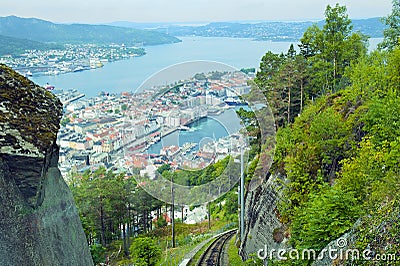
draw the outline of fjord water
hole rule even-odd
[[[179,37],[183,41],[179,43],[145,47],[147,54],[141,57],[114,62],[105,64],[102,68],[53,76],[36,76],[32,77],[33,81],[43,86],[47,83],[61,89],[76,89],[89,97],[95,96],[102,91],[113,93],[128,91],[136,91],[140,84],[152,75],[163,69],[172,65],[189,61],[204,60],[225,63],[238,69],[252,67],[257,68],[262,57],[269,50],[276,53],[285,52],[289,49],[291,42],[254,41],[251,39],[233,38],[213,37]],[[176,80],[163,80],[163,83],[173,82]]]
[[[101,91],[116,93],[128,91],[135,92],[144,81],[161,70],[172,65],[190,61],[202,60],[222,62],[238,69],[251,67],[258,68],[262,56],[268,51],[276,53],[287,52],[292,42],[253,41],[252,39],[213,37],[181,37],[182,42],[179,43],[145,47],[147,54],[141,57],[108,63],[102,68],[53,76],[33,76],[32,80],[42,86],[48,83],[62,89],[76,89],[89,97],[97,96]],[[150,153],[159,153],[162,146],[169,145],[182,145],[187,142],[200,144],[204,140],[218,139],[233,133],[241,128],[240,121],[233,110],[216,117],[203,119],[198,125],[192,125],[192,131],[186,132],[178,131],[162,138],[162,141],[152,145],[148,151]],[[381,39],[370,39],[370,49],[374,49]],[[172,79],[159,81],[163,83],[176,82]]]
[[[174,145],[182,147],[186,143],[195,143],[196,145],[195,150],[197,150],[205,144],[211,141],[214,141],[238,132],[242,127],[241,120],[236,114],[235,110],[237,110],[242,106],[239,106],[234,109],[230,109],[218,115],[203,118],[189,125],[190,129],[189,131],[184,131],[178,130],[169,135],[162,137],[162,141],[156,143],[150,146],[146,153],[153,154],[159,154],[162,147]]]
[[[147,54],[141,57],[114,62],[105,64],[102,68],[53,76],[33,76],[32,80],[42,86],[49,84],[61,89],[76,89],[89,97],[97,96],[99,92],[104,91],[112,93],[117,93],[127,91],[131,91],[135,92],[140,85],[148,78],[163,69],[172,65],[189,61],[203,60],[214,61],[227,64],[238,69],[251,67],[258,68],[261,58],[267,51],[271,51],[275,53],[287,52],[292,42],[255,41],[251,39],[239,38],[213,37],[179,37],[183,41],[179,43],[145,47]],[[374,49],[381,38],[372,38],[370,41],[370,50]],[[163,83],[173,82],[177,80],[163,80]],[[297,48],[296,42],[294,47]]]

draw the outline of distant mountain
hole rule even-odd
[[[298,40],[307,28],[312,25],[312,22],[271,22],[249,23],[227,22],[214,22],[203,26],[191,27],[185,26],[171,27],[167,29],[169,33],[175,36],[193,36],[216,37],[252,38],[259,40],[289,41]]]
[[[107,25],[121,27],[133,28],[142,29],[156,29],[172,27],[177,26],[196,26],[205,25],[209,23],[207,22],[140,22],[120,21],[117,21],[113,22],[104,24]]]
[[[154,29],[168,27],[174,25],[171,23],[144,23],[140,22],[120,21],[114,21],[116,22],[107,23],[106,25],[112,26],[129,28],[144,29]]]
[[[142,44],[143,45],[153,45],[179,42],[180,40],[174,37],[161,32],[129,28],[101,25],[75,24],[57,24],[47,21],[34,18],[22,18],[14,16],[0,17],[0,35],[49,43],[90,43],[107,44],[114,43],[132,45]]]
[[[210,23],[198,26],[169,24],[167,23],[160,23],[146,24],[123,22],[115,22],[115,25],[126,27],[132,27],[141,28],[150,27],[160,32],[167,33],[174,36],[191,36],[214,37],[226,37],[247,38],[251,38],[259,40],[288,41],[298,41],[302,36],[306,29],[315,23],[321,26],[326,22],[322,21],[314,22],[309,21],[303,22],[280,22],[263,21],[259,22],[222,22]],[[371,18],[367,19],[358,19],[352,20],[353,24],[353,30],[362,32],[362,33],[374,38],[383,37],[383,30],[385,27],[379,18]]]
[[[376,18],[362,19],[352,20],[353,24],[353,29],[357,31],[359,31],[373,38],[383,38],[383,30],[387,27],[382,23],[381,18],[377,17]]]
[[[58,49],[62,49],[63,47],[62,45],[50,44],[35,41],[24,39],[17,38],[6,36],[0,35],[0,56],[5,55],[17,55],[22,53],[26,50],[43,50]]]

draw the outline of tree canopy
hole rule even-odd
[[[386,17],[385,16],[382,20],[387,27],[383,32],[384,36],[384,39],[382,43],[380,43],[378,47],[381,49],[385,49],[392,50],[397,46],[399,45],[400,33],[400,2],[396,0],[392,0],[392,10],[391,14]]]

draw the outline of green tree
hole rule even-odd
[[[93,261],[94,264],[97,265],[105,262],[105,254],[106,248],[104,247],[100,244],[94,243],[96,244],[94,244],[90,246],[90,250]]]
[[[284,111],[282,110],[286,117],[286,123],[290,123],[294,121],[294,117],[296,117],[301,111],[303,106],[304,86],[306,76],[307,66],[304,56],[296,53],[292,44],[289,49],[287,54],[285,56],[285,61],[281,66],[277,74],[281,88],[281,101],[287,103]]]
[[[344,73],[350,82],[348,87],[330,95],[325,95],[306,107],[300,116],[291,124],[284,128],[280,128],[277,133],[277,145],[273,170],[286,175],[288,182],[283,183],[283,198],[287,201],[278,206],[282,221],[288,224],[292,242],[298,249],[307,248],[320,249],[352,227],[355,221],[368,214],[393,209],[390,205],[397,200],[396,191],[399,187],[400,137],[400,96],[399,76],[400,70],[400,49],[396,47],[390,51],[375,51],[369,55],[365,55]],[[369,231],[364,224],[362,230]]]
[[[70,121],[69,117],[65,117],[61,120],[60,124],[64,127],[69,123],[70,123]]]
[[[138,217],[139,224],[137,224],[141,232],[146,233],[152,229],[152,223],[151,212],[156,209],[160,214],[160,209],[163,203],[154,198],[149,194],[141,187],[139,186],[135,191],[133,195],[133,207],[138,214],[141,214]],[[163,172],[167,173],[166,171]]]
[[[113,173],[109,171],[107,172],[103,167],[90,174],[88,173],[82,177],[81,183],[74,189],[79,192],[75,193],[78,206],[86,218],[92,220],[91,224],[95,226],[96,234],[99,238],[101,244],[105,246],[112,241],[115,231],[118,227],[120,221],[119,220],[121,208],[124,209],[124,202],[120,201],[121,193],[124,192],[120,181],[120,177],[116,177]]]
[[[275,54],[269,51],[263,56],[260,65],[260,71],[257,72],[255,82],[265,95],[269,103],[278,127],[285,125],[290,118],[290,109],[292,101],[291,97],[292,93],[294,68],[293,62],[293,58],[295,55],[294,47],[292,45],[289,50],[288,54]]]
[[[152,266],[157,265],[158,262],[161,258],[161,249],[157,244],[155,240],[149,237],[139,237],[134,240],[130,249],[131,254],[135,265],[142,266]]]
[[[292,125],[284,129],[280,129],[277,134],[277,146],[274,167],[280,171],[285,173],[290,182],[285,185],[285,198],[287,202],[283,204],[281,209],[284,220],[289,221],[291,216],[294,214],[294,210],[309,200],[309,195],[318,192],[321,184],[327,183],[333,184],[338,171],[340,170],[340,161],[347,156],[347,153],[351,146],[349,145],[352,140],[352,131],[345,124],[342,115],[336,112],[334,107],[323,107],[324,103],[329,102],[331,98],[325,97],[321,98],[314,104],[307,107],[299,118],[298,117]]]
[[[325,93],[335,91],[344,87],[342,79],[346,68],[352,61],[356,60],[367,52],[367,37],[357,32],[352,33],[352,26],[351,21],[348,17],[346,7],[336,4],[336,7],[327,6],[325,13],[325,23],[321,30],[316,24],[308,28],[301,39],[300,49],[302,54],[310,61],[311,69],[310,68],[312,78],[309,83],[310,89],[313,92],[312,97],[318,96]]]
[[[88,171],[81,175],[76,175],[70,185],[71,190],[73,193],[89,243],[92,244],[98,240],[104,247],[120,235],[119,229],[128,222],[129,213],[128,207],[133,184],[131,180],[125,180],[123,174],[115,175],[112,171],[108,171],[104,168],[100,168],[93,172]]]
[[[234,192],[236,191],[232,190],[226,194],[225,199],[225,203],[223,207],[224,212],[225,210],[224,218],[227,218],[225,219],[235,221],[237,220],[238,208],[238,195]]]
[[[295,80],[297,88],[298,94],[296,98],[293,103],[296,104],[296,100],[297,98],[298,104],[297,102],[297,107],[293,115],[294,116],[295,116],[301,113],[305,104],[307,98],[307,94],[305,90],[305,86],[308,81],[309,77],[308,70],[308,66],[306,58],[303,55],[300,54],[296,55],[294,59],[295,70]]]
[[[324,37],[323,42],[324,48],[321,49],[325,57],[325,61],[332,61],[333,65],[333,75],[334,81],[343,71],[341,68],[345,67],[345,62],[341,62],[344,60],[343,55],[344,52],[347,47],[345,47],[345,41],[350,35],[352,28],[351,21],[346,14],[347,10],[345,6],[340,6],[338,4],[333,8],[328,5],[325,12],[326,21],[323,27],[322,32]]]
[[[317,24],[314,24],[308,28],[304,33],[302,38],[301,39],[301,43],[299,44],[300,52],[306,59],[313,57],[320,53],[319,46],[319,45],[323,40],[323,35],[321,30],[318,26]]]
[[[165,171],[169,171],[171,168],[172,167],[168,164],[163,164],[163,165],[157,168],[157,172],[161,174]]]
[[[167,223],[166,219],[162,216],[161,216],[157,219],[156,223],[156,227],[159,228],[165,227],[167,224]]]
[[[397,46],[399,45],[400,31],[400,2],[397,0],[392,0],[392,10],[391,14],[386,17],[382,18],[382,22],[388,27],[384,29],[383,36],[384,34],[384,40],[378,46],[379,49],[383,49],[392,50]]]
[[[364,56],[359,59],[358,63],[353,65],[352,68],[347,71],[346,76],[350,79],[353,95],[354,93],[353,100],[357,97],[363,101],[368,99],[377,94],[382,94],[386,93],[387,88],[386,87],[390,81],[387,74],[387,67],[388,55],[389,54],[377,51],[375,51],[368,56]]]
[[[306,203],[304,207],[298,209],[291,227],[292,235],[291,241],[295,247],[300,249],[309,248],[320,250],[328,244],[331,240],[339,237],[350,228],[359,216],[360,212],[360,205],[358,205],[351,193],[345,193],[340,190],[326,186],[320,193],[311,196],[309,201]]]
[[[203,73],[198,73],[194,75],[194,78],[198,80],[206,80],[206,75]]]
[[[305,100],[307,94],[305,90],[305,85],[307,84],[308,72],[308,63],[305,56],[297,53],[292,44],[286,54],[275,54],[269,51],[263,57],[260,64],[260,70],[257,72],[255,82],[265,95],[273,113],[277,127],[281,127],[293,121],[296,116],[300,113],[303,107]]]

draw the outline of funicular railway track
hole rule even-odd
[[[217,237],[205,251],[200,258],[197,263],[197,266],[215,266],[222,265],[221,260],[224,248],[226,243],[236,232],[236,230],[231,230]]]

